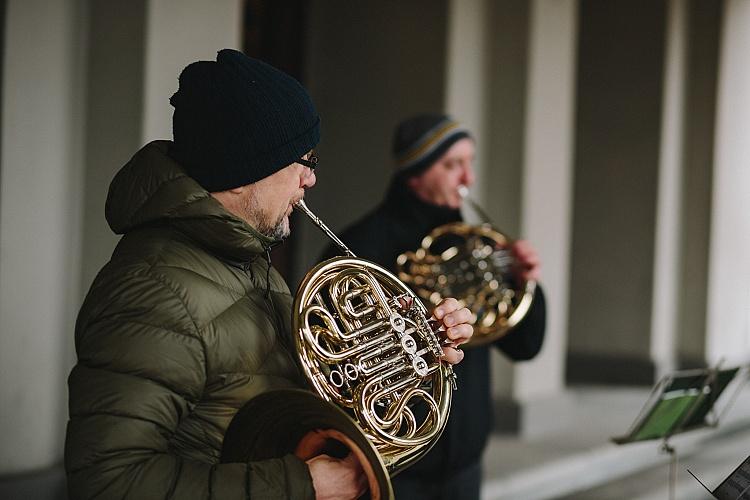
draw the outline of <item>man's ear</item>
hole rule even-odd
[[[218,200],[225,208],[232,207],[237,202],[238,196],[243,194],[247,186],[240,186],[232,189],[216,192],[210,192],[211,196]]]

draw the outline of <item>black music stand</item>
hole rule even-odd
[[[663,377],[654,387],[647,401],[626,435],[612,438],[614,442],[620,445],[635,442],[657,439],[663,440],[659,451],[668,453],[671,457],[670,466],[670,499],[674,499],[674,488],[676,480],[677,455],[675,449],[667,442],[673,435],[701,428],[718,426],[719,418],[714,409],[715,402],[741,369],[739,367],[721,370],[717,368],[679,371]]]
[[[726,478],[712,491],[694,474],[689,469],[688,471],[716,500],[747,500],[750,496],[750,455]]]

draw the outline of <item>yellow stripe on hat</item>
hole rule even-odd
[[[432,149],[435,145],[439,143],[456,129],[460,128],[460,124],[453,121],[447,121],[445,124],[435,129],[433,133],[425,138],[417,144],[416,149],[407,152],[398,159],[398,166],[402,168],[414,163],[424,155],[424,153]]]

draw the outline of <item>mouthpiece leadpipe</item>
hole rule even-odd
[[[332,232],[321,219],[314,214],[310,210],[306,205],[303,199],[298,200],[293,207],[301,211],[311,219],[313,223],[321,229],[330,239],[334,241],[337,245],[347,256],[356,257],[356,255]]]
[[[491,219],[483,209],[473,199],[469,197],[469,188],[464,185],[459,185],[457,189],[460,197],[468,203],[475,212],[479,215],[480,219],[483,219],[483,223],[490,223]]]

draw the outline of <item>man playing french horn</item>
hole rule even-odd
[[[323,454],[304,460],[291,453],[254,461],[219,463],[225,433],[236,412],[248,402],[275,389],[306,388],[293,347],[290,329],[292,297],[282,278],[270,264],[269,249],[289,235],[289,214],[316,182],[312,149],[319,140],[319,118],[307,92],[296,80],[274,68],[234,50],[223,49],[214,61],[196,61],[180,74],[178,91],[172,96],[174,141],[155,141],[140,149],[112,180],[106,206],[106,217],[114,232],[123,235],[108,264],[98,274],[78,315],[75,338],[78,361],[69,378],[69,419],[66,440],[65,462],[70,500],[97,498],[149,499],[353,499],[362,495],[367,485],[360,462],[351,453],[339,459]],[[454,365],[463,357],[456,347],[471,338],[470,313],[451,298],[435,308],[434,315],[444,329],[444,362]]]
[[[379,206],[340,234],[356,254],[395,271],[399,256],[417,249],[425,237],[439,227],[462,221],[463,191],[474,183],[473,165],[475,150],[474,140],[466,129],[448,116],[437,114],[425,114],[409,118],[399,124],[394,134],[393,149],[396,170],[385,198]],[[466,347],[464,361],[455,369],[459,382],[458,390],[454,393],[450,417],[440,440],[422,460],[393,479],[393,486],[397,497],[413,500],[473,500],[479,498],[481,479],[480,459],[491,427],[489,345],[494,345],[512,360],[527,360],[536,356],[542,346],[545,328],[545,304],[541,286],[530,293],[533,299],[524,319],[505,336],[486,345]],[[518,279],[524,282],[534,282],[539,276],[539,259],[533,247],[526,241],[518,240],[510,246]],[[478,274],[477,269],[467,269],[466,273]],[[473,337],[478,338],[476,325]]]

